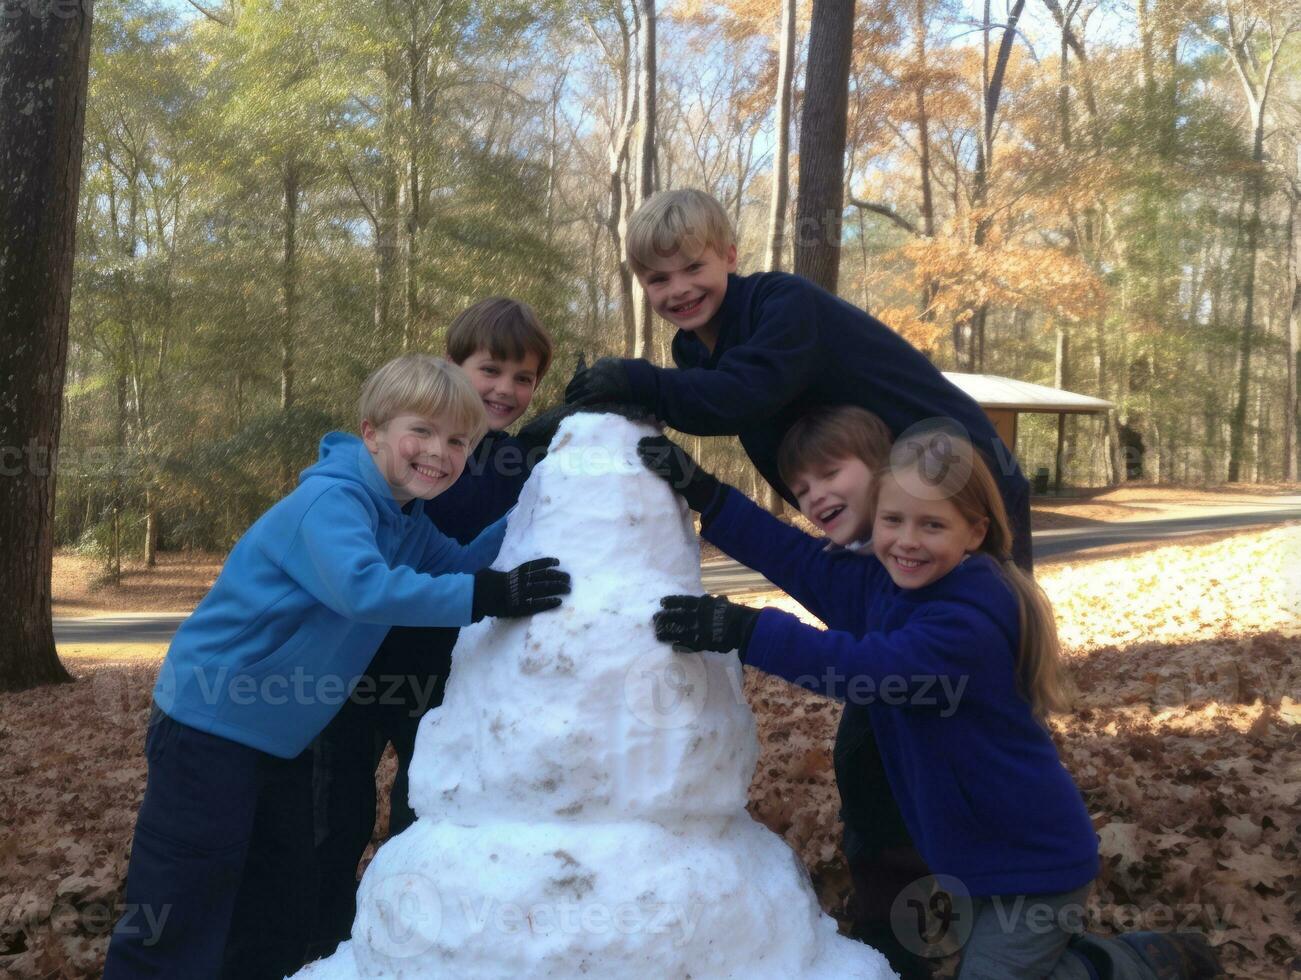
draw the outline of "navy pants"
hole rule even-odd
[[[425,712],[441,703],[458,629],[392,628],[349,700],[315,741],[313,778],[318,904],[309,950],[312,959],[332,953],[339,942],[349,938],[356,911],[357,871],[359,862],[372,837],[377,812],[376,769],[387,743],[393,743],[399,763],[390,798],[389,835],[399,834],[414,822],[415,816],[409,805],[409,770],[420,720]]]
[[[148,779],[134,834],[126,885],[126,910],[111,939],[104,975],[107,980],[134,978],[280,980],[303,965],[314,904],[315,878],[313,859],[310,751],[289,761],[179,723],[155,708],[146,739]]]
[[[844,850],[853,885],[850,911],[852,936],[878,949],[904,980],[917,980],[931,976],[930,965],[901,944],[891,923],[891,910],[896,897],[913,882],[931,872],[917,850],[902,817],[884,769],[866,705],[846,704],[838,731],[833,754],[844,828]]]

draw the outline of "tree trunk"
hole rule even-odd
[[[987,200],[998,106],[1001,98],[1001,90],[1016,33],[1016,28],[1026,0],[1015,0],[1009,12],[992,69],[990,69],[990,0],[985,0],[983,29],[984,35],[984,57],[981,112],[981,137],[977,145],[976,166],[973,182],[972,207],[977,213],[972,243],[978,250],[984,247],[989,232],[989,220],[983,212]],[[983,371],[988,310],[988,303],[981,303],[973,312],[969,342],[968,361],[969,368],[978,373]]]
[[[796,20],[796,0],[782,0],[781,32],[779,46],[779,64],[775,104],[776,114],[776,126],[769,229],[768,270],[782,269],[785,246],[785,229],[789,190],[789,144]]]
[[[159,535],[157,505],[153,489],[147,489],[145,496],[146,519],[143,552],[144,564],[148,567],[154,567],[156,563],[156,558]]]
[[[62,410],[93,2],[82,0],[54,11],[47,5],[32,5],[4,25],[4,56],[0,61],[0,377],[8,378],[0,409],[0,513],[0,596],[0,690],[9,691],[72,680],[57,657],[52,628],[51,589],[56,462]]]
[[[408,85],[411,117],[408,150],[406,242],[406,269],[405,310],[402,343],[403,352],[412,350],[416,344],[420,318],[419,237],[424,221],[422,212],[423,196],[421,161],[422,135],[419,124],[425,113],[425,95],[421,75],[421,54],[413,44],[407,53]]]
[[[926,51],[927,29],[925,14],[925,0],[917,0],[915,7],[915,58],[916,86],[915,90],[916,120],[918,131],[922,232],[927,239],[933,239],[935,233],[934,208],[929,141],[929,120],[926,102]],[[932,279],[924,283],[920,299],[920,319],[926,323],[934,320],[933,304],[938,291],[938,283]]]
[[[620,47],[618,56],[607,50],[607,65],[619,78],[619,92],[614,124],[607,149],[608,159],[608,208],[605,222],[617,271],[620,301],[620,315],[623,328],[623,352],[628,358],[634,355],[638,336],[632,275],[625,251],[625,239],[629,209],[624,188],[624,182],[629,164],[629,147],[638,107],[638,76],[633,72],[632,32],[625,18],[619,13]],[[605,43],[597,33],[597,38],[605,49]]]
[[[1264,170],[1263,158],[1264,138],[1264,113],[1260,111],[1256,118],[1251,185],[1251,211],[1246,230],[1244,308],[1240,341],[1237,402],[1231,421],[1228,482],[1237,482],[1240,477],[1246,442],[1246,423],[1249,397],[1251,356],[1253,351],[1254,335],[1256,260],[1259,241]]]
[[[1301,316],[1301,222],[1297,222],[1297,212],[1301,199],[1294,197],[1291,203],[1288,228],[1290,260],[1289,265],[1293,288],[1287,327],[1287,381],[1284,420],[1285,433],[1284,438],[1284,479],[1290,481],[1298,480],[1298,433],[1301,429],[1301,403],[1298,399],[1298,376],[1301,372],[1301,353],[1298,349],[1298,338]]]
[[[296,165],[292,162],[286,165],[283,180],[284,206],[284,239],[282,276],[283,314],[280,343],[281,353],[281,378],[280,407],[282,411],[290,409],[294,402],[296,331],[298,312],[298,286],[297,223],[299,204],[299,179]]]
[[[376,212],[375,273],[376,292],[374,314],[374,327],[386,354],[391,353],[396,338],[393,309],[398,269],[398,241],[400,178],[397,150],[399,143],[398,114],[401,106],[400,87],[400,59],[396,52],[388,51],[384,57],[386,89],[383,128],[384,140],[381,163],[381,179],[380,198]]]
[[[639,207],[654,193],[655,140],[656,136],[656,0],[639,0],[641,8],[639,74],[639,100],[641,108],[639,160],[638,165]],[[639,285],[636,290],[637,302],[637,340],[633,356],[653,360],[654,321],[648,297]]]
[[[795,272],[834,293],[838,282],[844,186],[844,164],[847,130],[848,82],[851,61],[855,16],[855,0],[814,0],[810,30],[805,96],[800,127],[801,147],[796,219]]]

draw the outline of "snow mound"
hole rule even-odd
[[[359,978],[692,978],[696,980],[886,980],[895,976],[877,951],[837,935],[834,921],[821,912],[803,866],[786,844],[747,815],[744,808],[758,753],[754,719],[741,693],[741,668],[735,656],[680,654],[655,639],[650,623],[662,595],[701,593],[698,542],[685,506],[636,456],[636,441],[655,429],[614,415],[587,413],[567,418],[522,492],[495,567],[505,569],[541,555],[556,556],[573,578],[573,593],[559,610],[525,620],[489,620],[461,631],[443,704],[422,719],[409,780],[417,823],[381,847],[362,880],[351,941],[295,975],[300,980]]]

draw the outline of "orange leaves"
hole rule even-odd
[[[975,246],[964,236],[949,235],[932,239],[914,238],[899,250],[912,263],[912,287],[919,292],[929,284],[939,287],[931,310],[935,318],[944,323],[960,320],[969,309],[987,303],[997,306],[1036,309],[1052,317],[1076,321],[1096,313],[1106,301],[1105,288],[1094,272],[1081,259],[1057,247],[1005,239],[997,232],[992,232],[984,247]]]

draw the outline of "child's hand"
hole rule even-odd
[[[653,623],[657,639],[694,651],[738,652],[742,660],[760,610],[732,603],[724,597],[704,596],[668,596],[661,600],[661,610],[653,615]]]
[[[560,596],[571,592],[570,576],[558,568],[559,560],[555,558],[541,558],[524,563],[509,572],[484,569],[475,574],[472,608],[472,620],[477,622],[486,616],[509,618],[527,616],[558,607],[561,603]]]
[[[647,468],[663,479],[684,498],[691,510],[703,513],[715,499],[720,487],[720,481],[702,469],[684,449],[663,435],[652,437],[643,437],[638,444],[638,455]]]
[[[577,372],[566,388],[565,405],[589,406],[604,403],[629,403],[633,401],[633,394],[624,369],[618,358],[600,358],[590,368]]]

